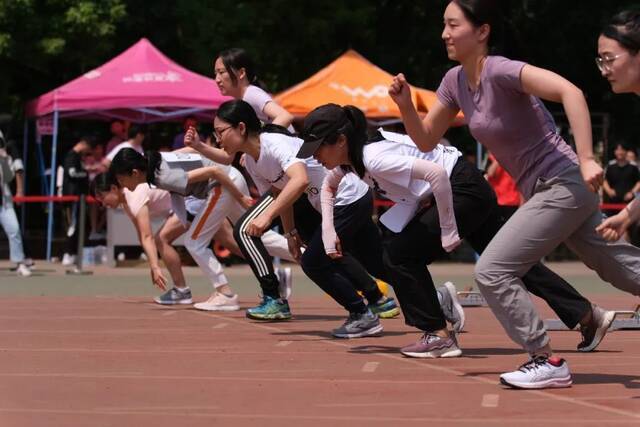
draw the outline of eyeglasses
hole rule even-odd
[[[625,53],[621,53],[616,55],[612,56],[601,57],[599,56],[595,58],[595,61],[597,66],[601,73],[602,72],[610,72],[611,70],[611,66],[615,60],[623,55]]]
[[[217,142],[218,141],[219,141],[224,133],[226,131],[229,129],[234,127],[233,125],[229,125],[229,126],[223,128],[215,129],[214,130],[213,134]]]

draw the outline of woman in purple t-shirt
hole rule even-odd
[[[608,245],[594,230],[601,221],[597,191],[603,180],[602,168],[595,162],[592,147],[590,115],[582,92],[570,82],[553,72],[502,57],[488,55],[493,21],[500,11],[497,2],[485,0],[452,0],[445,10],[443,37],[449,58],[461,63],[446,74],[438,90],[438,100],[422,122],[411,101],[409,87],[402,73],[396,77],[388,92],[399,106],[406,129],[421,151],[432,150],[461,109],[473,136],[491,151],[513,178],[527,201],[500,230],[480,257],[475,269],[476,282],[493,311],[511,338],[523,347],[532,357],[520,369],[501,375],[501,383],[518,388],[569,387],[572,381],[568,365],[564,360],[553,356],[543,321],[538,316],[521,278],[536,263],[564,241],[590,268],[595,269],[601,278],[634,295],[640,295],[640,250],[622,242]],[[574,135],[578,156],[557,133],[553,119],[539,98],[562,103]],[[592,315],[601,326],[595,333],[604,334],[614,316],[595,308]]]

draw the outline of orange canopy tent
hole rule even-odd
[[[306,80],[287,90],[277,95],[275,100],[291,113],[297,116],[304,116],[316,107],[330,102],[342,105],[352,104],[361,109],[369,119],[377,120],[399,118],[401,117],[399,109],[387,93],[388,87],[392,80],[393,76],[381,69],[353,50],[349,50],[333,62]],[[422,88],[412,87],[412,98],[415,106],[420,114],[425,114],[436,101],[436,93]],[[462,113],[456,119],[457,124],[462,124]]]

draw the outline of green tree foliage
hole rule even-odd
[[[319,2],[292,0],[171,0],[94,0],[0,0],[0,109],[18,116],[26,101],[82,74],[118,54],[142,37],[147,37],[160,49],[179,63],[201,74],[211,75],[213,60],[219,50],[234,46],[247,48],[259,66],[259,75],[271,91],[278,92],[304,79],[352,47],[388,72],[405,72],[412,83],[434,89],[447,69],[453,65],[447,58],[441,41],[442,15],[446,2],[441,0],[412,1],[402,0],[326,0]],[[613,131],[633,142],[635,120],[640,112],[639,102],[635,96],[612,96],[607,83],[599,74],[594,63],[597,36],[603,22],[621,8],[640,7],[639,0],[602,1],[512,0],[506,12],[506,54],[558,72],[585,90],[592,111],[607,111],[613,113]]]

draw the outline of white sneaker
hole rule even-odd
[[[240,309],[240,307],[238,304],[238,298],[237,294],[230,297],[218,292],[215,292],[207,301],[199,303],[194,304],[194,308],[205,311],[236,311]]]
[[[31,276],[32,274],[31,270],[24,264],[22,263],[21,262],[18,266],[16,271],[18,276],[27,277]]]
[[[291,268],[287,267],[284,268],[280,267],[275,270],[275,273],[278,278],[279,282],[278,290],[280,295],[282,299],[288,300],[292,293],[292,272]]]
[[[66,252],[63,256],[62,263],[63,266],[70,266],[75,264],[75,259],[76,259],[75,255],[71,255],[67,253]]]
[[[555,357],[549,358],[545,356],[536,356],[523,365],[516,371],[505,373],[500,376],[500,380],[502,384],[515,388],[529,389],[560,388],[569,387],[573,384],[567,361],[563,359]]]

